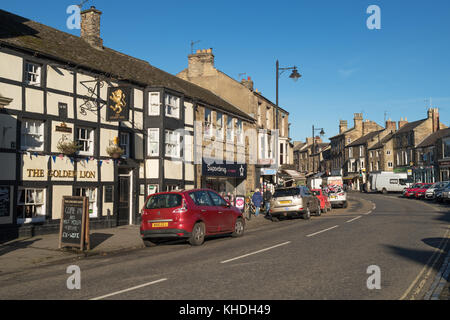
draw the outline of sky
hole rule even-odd
[[[427,108],[431,106],[439,108],[441,121],[450,127],[450,0],[387,0],[383,1],[347,0],[296,0],[260,1],[246,0],[199,0],[195,1],[179,0],[154,1],[146,0],[89,0],[83,6],[83,10],[93,6],[102,11],[101,34],[105,46],[147,61],[154,66],[174,75],[187,67],[191,41],[198,41],[193,50],[213,48],[216,68],[238,80],[250,76],[254,82],[254,87],[274,103],[276,98],[276,80],[275,63],[278,58],[281,67],[297,66],[302,78],[295,82],[289,78],[289,71],[281,74],[279,86],[279,106],[289,112],[292,141],[304,140],[312,135],[312,126],[325,129],[324,141],[338,133],[339,120],[348,120],[349,127],[353,126],[353,113],[363,113],[364,119],[370,119],[383,126],[385,119],[414,121],[425,118]],[[66,11],[70,5],[79,4],[85,0],[29,0],[13,1],[1,0],[0,8],[78,36],[79,29],[69,30],[66,23],[70,15]],[[370,4],[380,7],[380,29],[368,29],[367,24],[374,12],[366,13]]]

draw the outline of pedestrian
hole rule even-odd
[[[270,209],[270,202],[272,198],[272,194],[268,188],[267,188],[265,192],[264,193],[264,199],[266,212],[266,216],[267,218],[270,214],[269,215]]]
[[[257,217],[259,214],[260,209],[263,199],[262,195],[258,187],[255,191],[255,192],[252,197],[252,201],[255,206],[255,216]]]
[[[228,192],[227,196],[229,201],[233,206],[234,204],[234,195],[229,192]]]

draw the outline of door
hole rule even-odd
[[[233,216],[231,207],[228,207],[228,206],[225,200],[216,193],[211,191],[207,191],[210,195],[214,205],[216,207],[217,213],[218,228],[218,232],[229,231],[233,229],[232,227],[233,223]]]
[[[129,223],[130,204],[130,177],[128,176],[119,176],[119,197],[118,220],[118,225],[128,225]]]
[[[206,231],[208,234],[212,233],[216,233],[219,227],[218,214],[217,207],[214,206],[210,196],[207,191],[200,190],[202,191],[197,191],[190,193],[190,195],[196,205],[197,209],[199,212],[205,224]]]

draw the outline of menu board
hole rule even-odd
[[[86,244],[89,251],[89,225],[88,202],[88,197],[74,197],[64,196],[62,202],[62,210],[60,226],[60,241],[59,248],[67,246],[81,248],[79,249],[84,250]]]

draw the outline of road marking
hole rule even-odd
[[[334,226],[330,228],[314,233],[309,235],[307,235],[307,237],[311,237],[318,234],[331,230],[338,227],[340,225],[335,225],[337,226]]]
[[[100,300],[105,298],[123,293],[134,290],[151,285],[162,282],[167,280],[168,279],[165,278],[161,279],[147,283],[137,286],[127,289],[126,289],[109,294],[94,298],[90,299],[91,300]]]
[[[230,259],[220,262],[223,264],[229,262],[246,257],[252,255],[266,251],[267,251],[274,248],[289,244],[292,241],[288,241],[277,245],[275,245],[271,247],[260,250],[250,253],[240,256]]]
[[[363,216],[358,216],[350,220],[346,221],[346,223],[349,223],[358,219],[362,217]]]
[[[424,279],[420,282],[418,287],[411,298],[412,300],[418,294],[425,284],[426,281],[434,267],[437,262],[444,251],[446,244],[448,240],[448,234],[450,230],[448,228],[446,232],[438,247],[434,250],[433,254],[427,262],[421,271],[408,288],[402,296],[401,296],[399,300],[403,300],[409,295],[411,291],[419,280],[422,275],[426,270],[428,266],[430,267]],[[434,260],[433,259],[437,253],[439,253]],[[432,265],[430,266],[431,261],[433,261]]]

